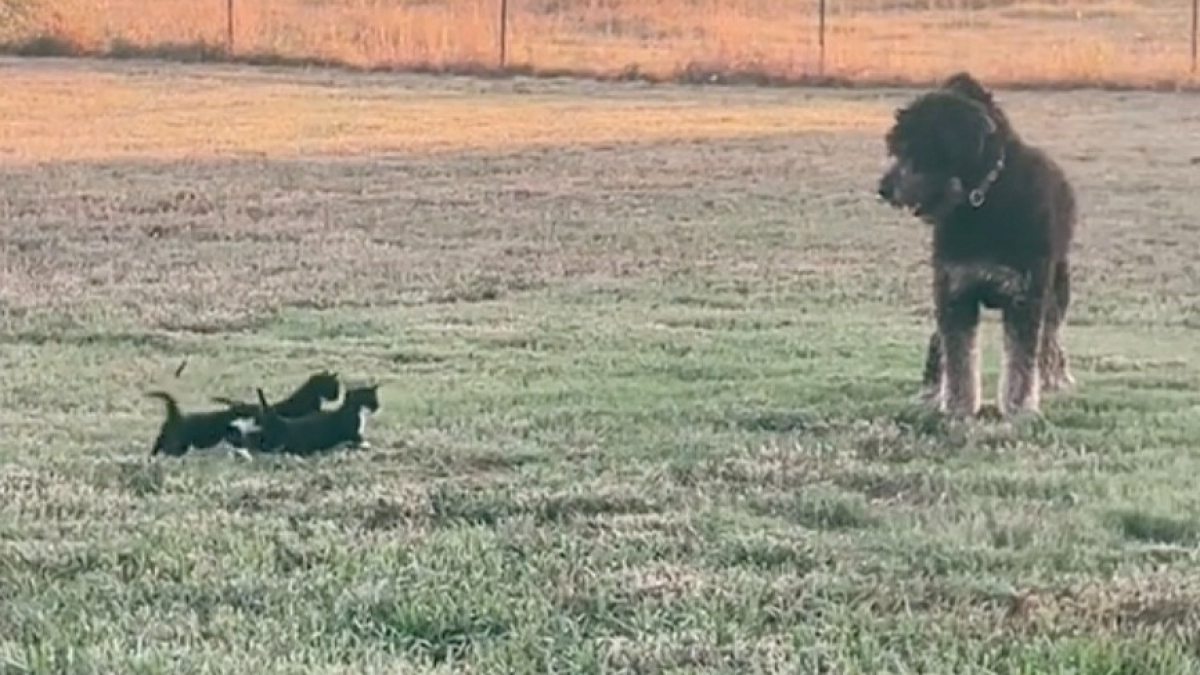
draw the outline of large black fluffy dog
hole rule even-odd
[[[1071,299],[1069,254],[1076,222],[1075,193],[1062,169],[1042,150],[1022,140],[988,90],[965,71],[948,78],[940,88],[924,94],[896,112],[894,126],[886,133],[886,148],[894,163],[880,180],[878,195],[893,206],[907,209],[932,226],[933,290],[937,327],[929,343],[923,382],[925,397],[937,400],[942,410],[954,417],[974,416],[980,409],[980,378],[976,338],[981,308],[1000,309],[1004,331],[1004,368],[997,404],[1004,416],[1039,411],[1041,391],[1065,388],[1073,383],[1059,334]]]

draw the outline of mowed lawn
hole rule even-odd
[[[1200,670],[1200,218],[1196,97],[1102,92],[998,94],[1021,134],[1053,151],[1075,181],[1082,207],[1074,301],[1065,335],[1078,388],[1046,399],[1041,421],[948,426],[913,403],[930,326],[925,226],[873,200],[890,113],[913,92],[722,89],[376,76],[153,64],[0,61],[0,222],[0,378],[0,670],[6,673],[972,673],[1175,674]],[[243,461],[224,449],[150,461],[147,454],[163,410],[144,392],[165,387],[194,410],[219,395],[251,399],[256,385],[275,398],[325,366],[354,382],[381,381],[383,409],[367,429],[373,449],[304,461],[269,457]],[[987,397],[994,399],[1000,336],[993,316],[984,329]]]

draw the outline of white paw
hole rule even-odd
[[[1075,380],[1069,372],[1064,371],[1053,376],[1047,378],[1043,385],[1043,390],[1048,391],[1062,391],[1070,388],[1075,384]]]

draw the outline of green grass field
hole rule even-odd
[[[1196,176],[1200,153],[1195,97],[1145,93],[999,93],[1020,133],[1054,152],[1076,183],[1082,205],[1075,299],[1065,332],[1078,388],[1046,399],[1042,421],[950,427],[913,404],[930,323],[925,226],[874,202],[889,114],[913,92],[723,89],[325,74],[218,67],[1,61],[0,129],[0,299],[3,303],[0,474],[0,673],[687,673],[1170,674],[1200,672],[1200,386],[1200,292]],[[257,384],[276,397],[322,366],[358,381],[381,380],[384,409],[367,430],[373,449],[311,460],[239,459],[224,449],[151,462],[146,456],[162,410],[144,391],[165,386],[194,409],[216,394],[250,398]],[[987,398],[994,399],[999,333],[991,316],[984,331]]]

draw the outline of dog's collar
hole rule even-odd
[[[1001,144],[999,155],[995,163],[977,187],[971,190],[968,194],[968,201],[973,208],[978,208],[982,206],[986,199],[987,193],[998,179],[1001,172],[1005,166],[1005,149]]]

